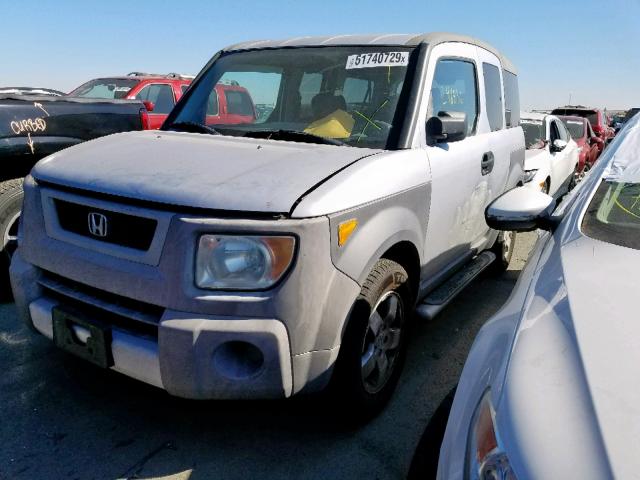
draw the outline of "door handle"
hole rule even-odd
[[[483,176],[489,174],[493,170],[494,164],[494,156],[492,152],[487,152],[483,154],[483,155],[481,163],[481,172]]]

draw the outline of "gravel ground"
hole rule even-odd
[[[499,278],[482,275],[459,296],[436,320],[415,326],[406,365],[396,394],[384,412],[368,425],[356,429],[342,426],[328,410],[322,397],[292,399],[287,401],[242,402],[188,401],[170,397],[163,392],[109,371],[103,371],[55,349],[50,341],[29,331],[18,322],[13,304],[0,305],[0,365],[4,371],[0,383],[0,479],[90,479],[141,478],[201,479],[296,478],[340,479],[345,478],[396,479],[405,477],[416,445],[431,416],[441,401],[456,383],[468,351],[479,328],[507,299],[535,240],[535,234],[520,235],[509,270]]]

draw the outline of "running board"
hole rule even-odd
[[[422,303],[417,306],[416,311],[418,317],[427,320],[431,320],[446,307],[455,296],[460,292],[496,259],[496,255],[492,252],[488,251],[484,251],[476,257],[450,278],[427,296]]]

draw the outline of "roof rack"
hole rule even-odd
[[[194,75],[178,74],[180,73],[171,72],[167,74],[160,74],[135,71],[127,73],[127,76],[139,77],[140,76],[145,76],[162,77],[166,78],[185,79],[194,79],[195,77]]]

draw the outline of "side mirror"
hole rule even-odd
[[[485,210],[485,218],[488,226],[496,230],[523,232],[539,229],[551,230],[556,224],[550,219],[556,203],[553,197],[529,187],[518,187],[505,193],[492,202]]]
[[[430,143],[453,142],[462,140],[466,137],[467,127],[466,114],[462,112],[445,112],[441,111],[435,116],[428,119],[426,126],[427,137]]]
[[[154,110],[155,106],[155,105],[153,102],[146,100],[142,102],[148,112],[152,112]]]
[[[565,140],[557,139],[552,143],[551,147],[551,151],[554,152],[559,152],[565,149],[568,144]]]

